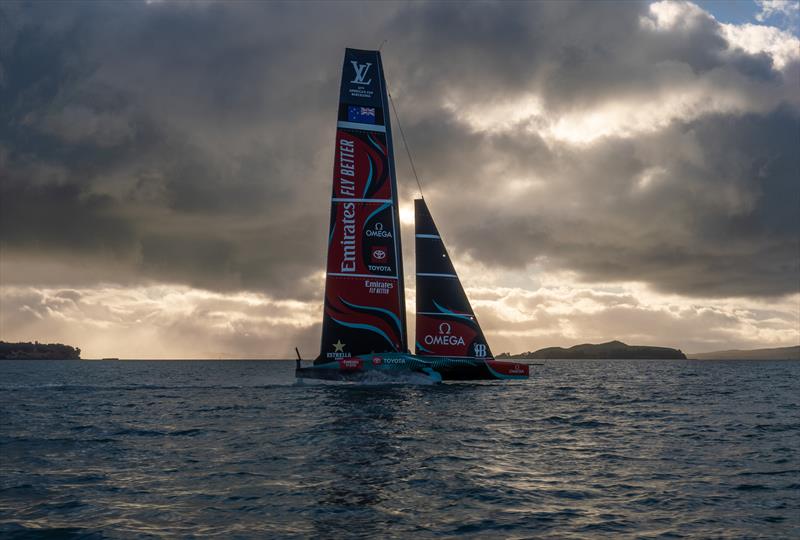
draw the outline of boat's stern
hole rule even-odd
[[[499,379],[529,379],[529,365],[525,363],[510,362],[494,360],[487,360],[486,364],[493,376]]]

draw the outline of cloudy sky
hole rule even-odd
[[[387,77],[432,211],[495,353],[608,340],[679,347],[687,352],[792,345],[800,341],[800,51],[797,2],[749,2],[313,3],[119,2],[0,3],[0,340],[60,341],[82,347],[84,357],[175,358],[290,357],[295,344],[310,358],[319,351],[324,259],[339,78],[344,48],[382,49]],[[415,184],[399,141],[396,150],[405,238],[410,239]],[[414,305],[413,275],[407,275],[409,307]],[[411,249],[405,253],[407,273],[414,268]]]

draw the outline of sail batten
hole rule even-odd
[[[321,348],[318,363],[375,352],[404,352],[408,350],[398,203],[387,95],[380,52],[347,49],[343,64],[336,134]]]

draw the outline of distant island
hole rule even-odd
[[[792,347],[771,348],[744,350],[726,350],[703,353],[688,354],[689,359],[708,360],[800,360],[800,346],[790,346]]]
[[[58,343],[54,343],[46,344],[36,341],[32,343],[28,342],[9,343],[9,342],[0,341],[0,359],[5,360],[80,360],[80,348],[78,348]]]
[[[686,355],[681,350],[664,347],[642,346],[631,346],[617,340],[600,344],[582,344],[567,348],[557,347],[550,347],[514,355],[502,353],[496,357],[499,359],[686,359]]]

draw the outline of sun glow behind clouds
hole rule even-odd
[[[288,357],[294,345],[310,345],[299,341],[302,333],[316,324],[321,313],[318,304],[289,300],[277,300],[250,291],[226,294],[182,286],[161,284],[136,287],[107,286],[95,288],[55,288],[3,287],[0,292],[4,307],[2,314],[3,339],[24,341],[43,336],[82,347],[84,358],[115,356],[137,358],[205,358],[254,357],[263,358]]]
[[[458,117],[474,130],[490,133],[500,133],[514,129],[522,125],[527,125],[529,129],[535,129],[541,122],[545,121],[545,117],[541,99],[537,95],[530,93],[512,100],[498,101],[491,103],[482,103],[478,106],[468,106],[463,100],[451,98],[444,102],[443,107]]]
[[[529,96],[519,99],[517,114],[509,117],[506,111],[513,103],[495,107],[465,103],[459,108],[458,118],[473,130],[493,134],[511,132],[523,125],[527,131],[538,134],[552,145],[564,142],[574,144],[588,144],[602,137],[630,137],[640,134],[658,131],[676,120],[691,120],[710,113],[744,113],[752,106],[738,88],[732,86],[729,91],[720,90],[715,80],[725,76],[716,74],[710,75],[708,80],[694,80],[688,66],[664,65],[658,76],[662,81],[655,80],[652,92],[645,97],[634,96],[616,101],[608,101],[596,104],[587,109],[560,114],[546,114],[538,104],[538,99]],[[676,89],[676,80],[686,80],[684,87]],[[669,89],[661,92],[660,87]]]
[[[414,226],[414,215],[413,200],[409,200],[407,204],[401,204],[399,207],[399,215],[401,224],[407,226]]]
[[[739,82],[736,74],[710,72],[706,77],[695,79],[686,66],[663,66],[651,92],[645,97],[634,96],[629,99],[601,103],[588,110],[563,116],[553,121],[546,133],[551,137],[562,142],[585,144],[602,137],[612,136],[625,138],[658,131],[677,121],[689,121],[711,114],[740,114],[748,112],[761,112],[772,109],[783,96],[776,96],[761,103],[754,103],[746,93],[747,87],[740,84],[731,84],[725,89],[725,82]]]
[[[127,358],[289,358],[297,345],[307,357],[316,353],[320,333],[321,301],[277,300],[261,294],[242,292],[225,294],[182,286],[162,284],[136,287],[58,288],[0,287],[3,309],[0,320],[5,340],[27,341],[45,336],[51,341],[59,341],[81,347],[85,358],[116,356]],[[495,354],[504,351],[518,352],[556,345],[567,346],[580,342],[596,342],[614,338],[637,344],[673,346],[692,353],[725,348],[795,345],[800,337],[797,308],[800,294],[777,301],[732,299],[701,299],[661,294],[640,283],[583,283],[573,272],[546,272],[534,265],[524,270],[494,271],[463,257],[454,261]],[[413,277],[409,275],[407,298],[410,337],[414,335],[414,298]]]
[[[519,351],[554,345],[571,345],[574,338],[586,342],[596,342],[614,338],[630,343],[678,347],[687,352],[700,352],[730,347],[755,348],[767,343],[782,346],[796,345],[800,336],[796,311],[800,295],[778,302],[691,299],[670,295],[660,295],[637,283],[613,284],[583,284],[576,282],[566,284],[561,276],[558,285],[542,287],[536,290],[502,287],[467,287],[468,295],[480,298],[489,292],[494,298],[474,302],[476,311],[495,352],[502,350]]]
[[[737,73],[715,68],[701,74],[695,73],[687,64],[670,61],[662,61],[648,67],[647,91],[618,98],[601,100],[578,109],[561,113],[549,110],[541,96],[530,92],[511,99],[489,103],[474,103],[451,95],[442,106],[474,131],[490,134],[513,133],[521,128],[539,135],[552,146],[560,143],[589,144],[602,137],[631,137],[660,130],[674,121],[690,121],[709,114],[739,114],[771,110],[783,100],[798,102],[798,97],[773,92],[768,83],[762,88],[754,88],[753,83]],[[727,56],[742,50],[748,54],[765,54],[771,58],[775,69],[781,70],[791,62],[800,60],[800,40],[789,32],[771,26],[748,24],[720,24],[722,35],[728,43]],[[641,17],[639,23],[643,30],[656,33],[688,31],[704,22],[715,23],[713,16],[691,2],[663,2],[651,3],[648,16]],[[760,101],[752,99],[756,93],[762,97]]]
[[[741,113],[766,110],[774,106],[783,96],[777,95],[772,99],[756,107],[740,86],[731,85],[727,90],[721,88],[719,83],[737,76],[723,73],[712,73],[705,79],[694,79],[688,67],[663,65],[659,76],[662,80],[664,91],[660,91],[662,84],[656,80],[652,92],[645,97],[636,96],[621,100],[599,103],[587,109],[558,115],[554,114],[547,115],[535,106],[528,107],[528,98],[523,98],[519,104],[521,109],[530,111],[529,115],[520,115],[510,122],[504,112],[506,106],[495,109],[465,104],[458,118],[474,130],[492,134],[500,133],[525,124],[527,131],[537,133],[552,145],[563,142],[574,144],[589,144],[602,137],[614,136],[624,138],[660,130],[677,120],[689,121],[707,114],[724,113]],[[683,88],[676,88],[676,81],[686,79]]]
[[[657,292],[645,284],[636,282],[604,283],[583,281],[577,273],[569,271],[548,271],[536,264],[521,270],[498,270],[485,267],[468,257],[456,257],[454,263],[495,354],[504,351],[518,352],[556,345],[567,346],[582,342],[598,342],[610,339],[619,339],[628,343],[677,347],[687,352],[699,352],[729,348],[756,348],[766,346],[791,346],[800,343],[800,293],[780,300],[691,298]]]

